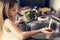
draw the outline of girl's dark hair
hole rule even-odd
[[[9,3],[9,9],[12,8],[15,3],[19,3],[18,2],[17,0],[8,0],[10,1],[4,1],[5,5],[6,3],[7,2]],[[4,20],[8,18],[5,11],[5,7],[4,5],[3,12],[3,18]]]
[[[5,11],[5,7],[4,6],[3,10],[2,14],[3,12],[3,18],[4,20],[8,18]]]
[[[13,7],[14,3],[18,3],[17,0],[10,0],[9,3],[9,9]]]

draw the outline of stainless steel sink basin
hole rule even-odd
[[[37,23],[39,24],[34,24],[36,25],[31,26],[31,30],[37,30],[46,26],[47,25],[48,27],[48,23]],[[42,39],[46,39],[46,35],[42,33],[38,33],[40,34],[35,34],[37,35],[32,36],[33,38]],[[60,37],[60,33],[53,33],[50,37],[51,40],[54,38]],[[54,30],[56,30],[57,26],[57,24],[53,23],[52,22],[51,28]],[[60,30],[60,29],[59,28],[59,30]]]

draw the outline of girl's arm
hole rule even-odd
[[[5,20],[5,24],[4,25],[11,30],[11,32],[13,32],[15,34],[20,37],[21,40],[28,38],[28,37],[31,37],[33,35],[37,34],[37,33],[43,32],[43,33],[51,33],[46,31],[46,29],[43,28],[43,29],[35,30],[35,31],[26,31],[26,32],[22,32],[22,30],[18,28],[11,20],[7,19]],[[44,31],[45,30],[45,31]],[[44,32],[43,31],[44,31]]]

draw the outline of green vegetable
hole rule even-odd
[[[25,12],[25,15],[28,20],[35,19],[35,18],[37,15],[36,11],[30,11],[32,10]]]

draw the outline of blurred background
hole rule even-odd
[[[18,0],[21,7],[28,6],[32,6],[45,7],[51,7],[57,10],[59,10],[60,9],[60,5],[58,4],[60,4],[60,0],[56,1],[58,0]]]

